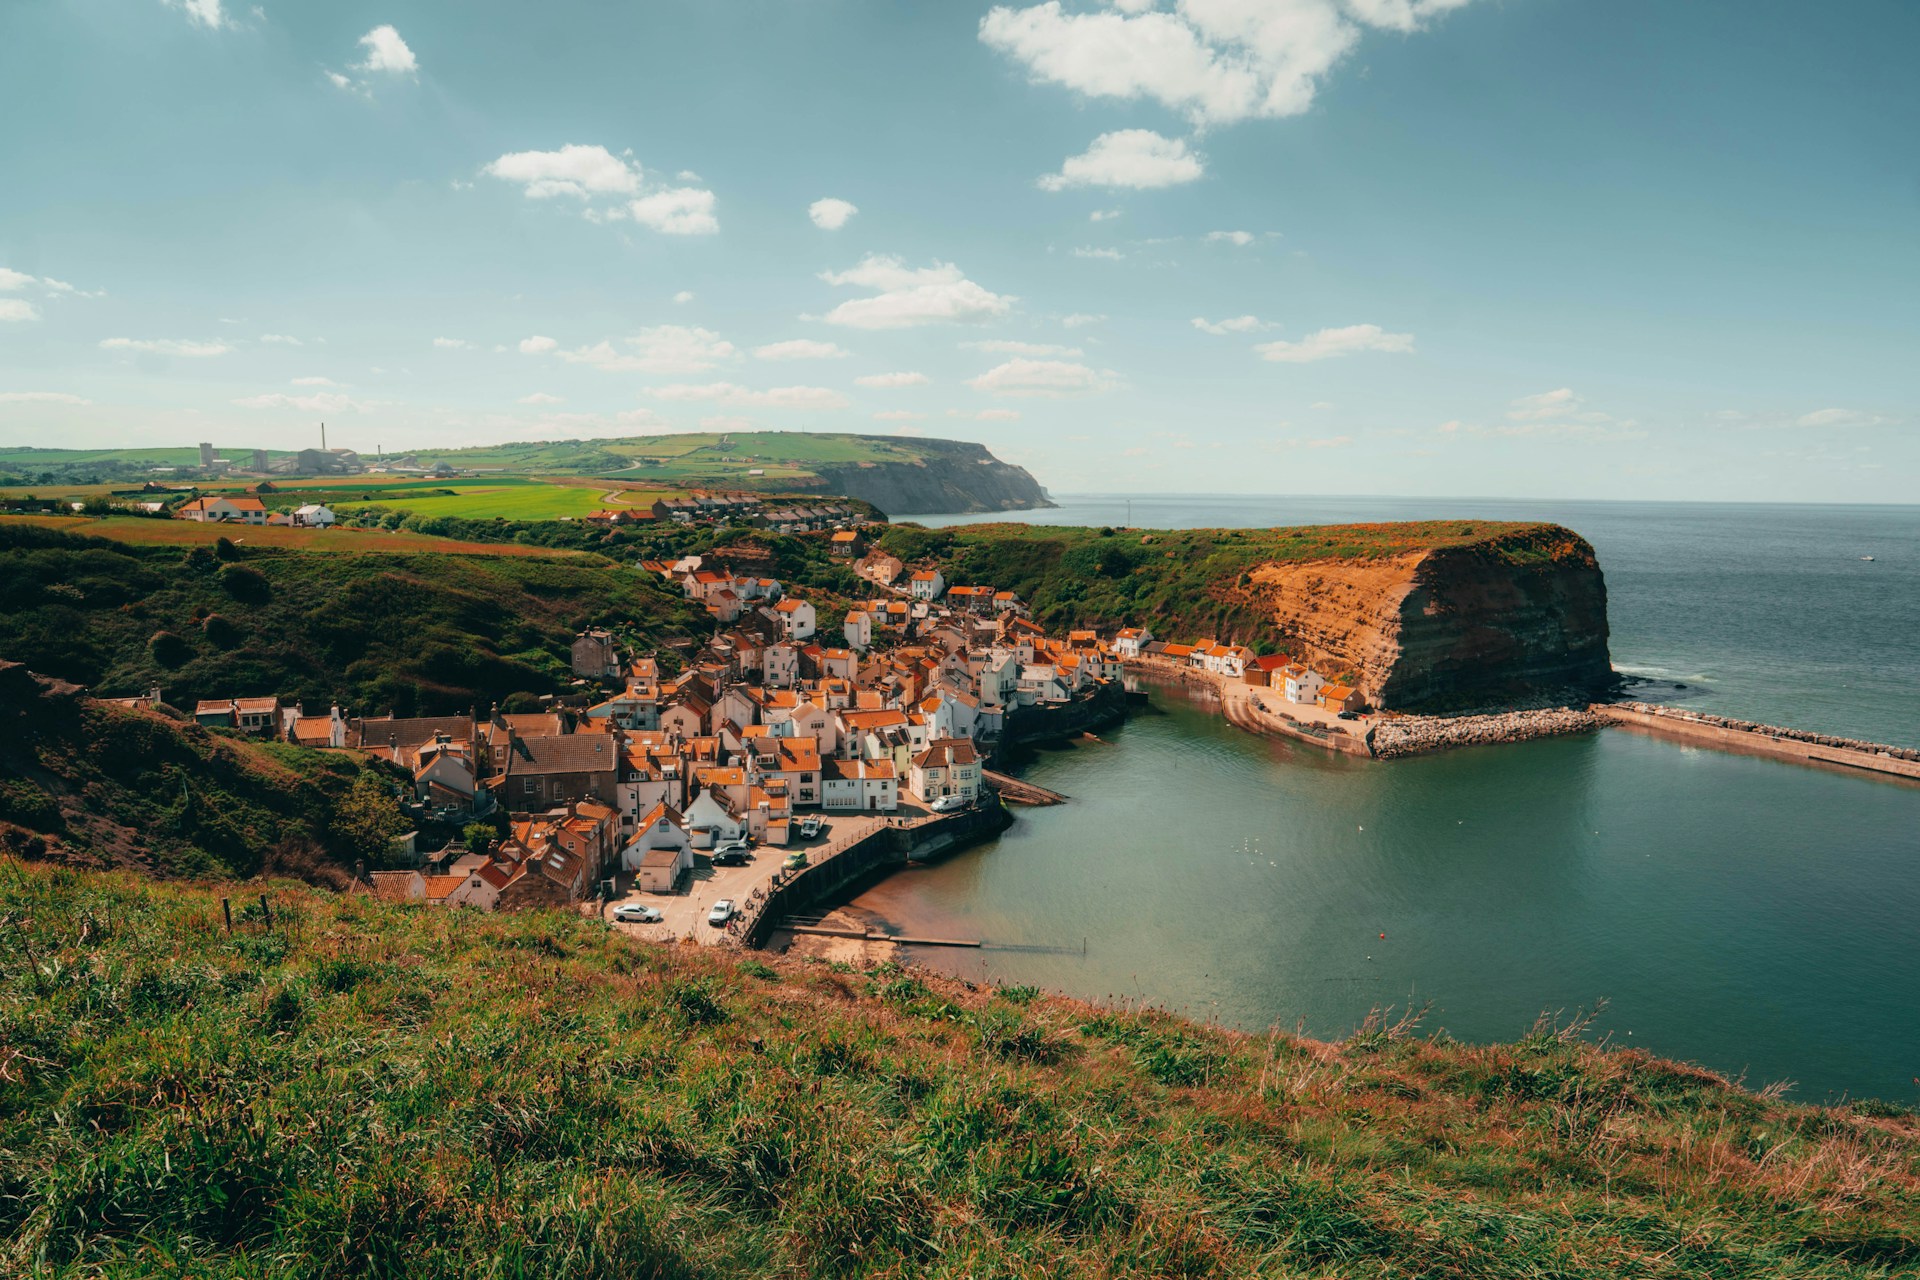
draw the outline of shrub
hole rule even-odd
[[[192,658],[192,649],[186,640],[174,632],[163,630],[153,634],[148,641],[148,651],[153,660],[161,666],[171,668],[180,666]]]

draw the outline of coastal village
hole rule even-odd
[[[948,584],[937,566],[908,567],[868,552],[858,530],[824,535],[878,592],[847,610],[837,633],[820,629],[816,605],[771,577],[738,570],[714,555],[644,563],[713,619],[705,641],[671,653],[631,652],[610,628],[579,633],[569,654],[577,692],[532,711],[487,710],[449,716],[352,715],[336,705],[317,715],[268,695],[200,701],[192,714],[202,726],[361,755],[390,768],[410,823],[443,833],[489,824],[494,838],[420,850],[417,833],[401,838],[387,868],[365,870],[358,883],[379,898],[487,911],[570,905],[607,912],[624,928],[708,942],[738,940],[781,884],[885,831],[930,837],[952,827],[988,834],[1006,823],[1001,791],[1023,787],[988,768],[1010,745],[1079,732],[1123,714],[1126,674],[1183,675],[1267,694],[1312,721],[1354,717],[1360,696],[1305,664],[1214,641],[1170,643],[1139,627],[1048,636],[1015,593],[988,585]]]

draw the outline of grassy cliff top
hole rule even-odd
[[[1517,566],[1564,560],[1591,561],[1592,549],[1574,532],[1550,523],[1447,520],[1439,521],[1229,529],[1158,530],[1047,526],[1006,521],[933,529],[910,524],[891,527],[877,539],[880,547],[910,562],[939,562],[949,583],[978,583],[1016,591],[1033,607],[1036,619],[1051,626],[1150,625],[1162,638],[1188,639],[1205,636],[1254,642],[1271,632],[1266,603],[1242,589],[1248,572],[1260,564],[1345,559],[1375,559],[1434,551],[1453,551],[1493,557]]]
[[[1920,1123],[1889,1107],[1804,1108],[1741,1091],[1708,1074],[1542,1028],[1514,1046],[1469,1047],[1377,1024],[1342,1044],[1234,1034],[1146,1011],[1104,1011],[1022,989],[978,990],[888,967],[867,971],[631,944],[590,918],[407,909],[272,884],[273,924],[240,893],[231,936],[210,892],[0,861],[0,1076],[0,1271],[56,1274],[810,1276],[1882,1276],[1920,1265]]]

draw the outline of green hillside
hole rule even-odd
[[[114,695],[132,695],[158,685],[175,706],[210,697],[276,694],[322,711],[336,700],[358,712],[437,713],[482,708],[517,693],[552,692],[565,687],[571,638],[585,625],[613,624],[639,644],[707,633],[711,622],[652,573],[595,556],[548,558],[378,552],[344,555],[323,551],[129,545],[45,529],[0,525],[0,657]]]
[[[1602,1051],[1546,1026],[1509,1047],[1469,1047],[1382,1023],[1339,1045],[1221,1031],[1148,1011],[1102,1010],[1020,989],[982,990],[890,968],[864,970],[635,945],[588,917],[411,909],[273,884],[271,926],[254,906],[226,933],[217,899],[203,890],[0,862],[0,916],[12,921],[0,968],[0,1271],[51,1276],[1166,1277],[1884,1277],[1920,1268],[1920,1123],[1890,1108],[1789,1106],[1636,1052]]]

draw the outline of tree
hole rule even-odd
[[[376,771],[369,769],[359,773],[345,795],[334,804],[333,827],[341,846],[372,864],[384,863],[390,855],[393,839],[406,830],[407,823],[392,793],[391,784]]]
[[[499,834],[495,826],[485,822],[474,822],[466,825],[462,831],[462,843],[471,852],[484,854]]]

